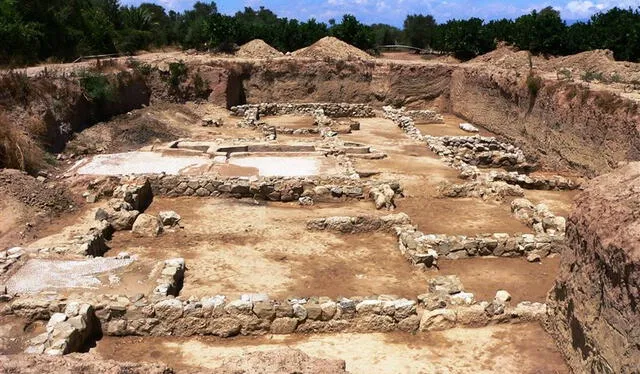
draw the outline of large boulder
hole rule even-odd
[[[163,232],[163,226],[161,221],[159,217],[153,215],[145,214],[140,214],[136,219],[132,227],[132,231],[135,235],[143,237],[155,237],[159,235]]]
[[[548,306],[549,321],[547,326],[575,373],[636,373],[640,365],[640,213],[640,163],[634,162],[611,173],[592,180],[584,191],[575,199],[575,208],[568,221],[566,230],[568,248],[562,252],[560,276],[549,295]]]

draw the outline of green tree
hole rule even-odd
[[[437,27],[437,23],[433,16],[429,15],[413,14],[415,15],[408,15],[404,22],[404,28],[405,38],[409,44],[415,47],[422,48],[432,47],[433,42]]]
[[[591,33],[590,37],[593,42],[593,47],[609,49],[613,51],[616,58],[622,60],[637,61],[640,57],[640,14],[638,10],[614,8],[606,12],[594,15],[591,19]]]
[[[375,39],[373,31],[370,26],[365,25],[359,22],[354,15],[347,14],[343,16],[342,22],[331,27],[330,32],[333,36],[357,47],[363,50],[368,50],[374,48],[375,44]]]
[[[560,54],[563,50],[563,42],[566,31],[566,24],[561,18],[559,12],[551,7],[547,7],[539,11],[534,10],[529,14],[521,16],[515,20],[514,29],[514,41],[517,47],[536,53]]]
[[[375,42],[376,45],[391,45],[402,42],[403,37],[403,32],[398,28],[390,25],[384,24],[372,24],[371,27],[374,34]]]

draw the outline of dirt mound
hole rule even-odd
[[[272,58],[284,56],[282,55],[284,54],[279,51],[260,39],[255,39],[241,46],[235,54],[236,57],[247,58]]]
[[[341,360],[321,359],[312,357],[299,350],[289,349],[281,349],[279,350],[264,352],[254,352],[242,355],[225,359],[222,364],[215,372],[220,374],[245,373],[268,374],[284,373],[317,374],[329,374],[346,373],[345,368],[345,361]]]
[[[13,197],[28,206],[38,208],[43,210],[57,213],[67,211],[71,205],[76,205],[69,191],[65,186],[52,182],[41,182],[24,172],[13,169],[0,170],[0,195]]]
[[[591,72],[597,74],[602,74],[604,79],[618,80],[624,82],[630,82],[634,80],[640,80],[640,64],[628,62],[619,62],[615,61],[613,52],[609,50],[594,50],[573,55],[555,58],[550,60],[548,64],[548,69],[552,71],[556,70],[566,69],[574,73],[574,78],[579,78],[584,72]]]
[[[122,152],[136,150],[143,146],[156,142],[167,142],[187,135],[187,131],[180,127],[186,124],[194,124],[199,123],[199,118],[189,110],[176,105],[169,104],[133,111],[125,115],[121,115],[110,121],[95,125],[75,135],[74,139],[68,143],[65,152],[79,154],[90,154],[104,152]]]
[[[495,50],[483,55],[477,57],[467,62],[471,64],[476,63],[486,63],[496,67],[507,69],[516,69],[529,68],[531,60],[529,51],[518,51],[515,47],[507,46],[500,46]]]
[[[123,373],[138,374],[169,374],[175,372],[171,369],[161,364],[145,364],[118,362],[110,360],[100,360],[93,356],[78,354],[65,355],[67,356],[54,357],[46,355],[28,355],[0,356],[0,365],[3,369],[3,373],[39,374],[41,373],[54,371],[59,374],[73,374],[77,373],[94,374],[101,374],[105,373],[110,374]]]
[[[323,59],[327,58],[339,60],[372,60],[373,57],[361,50],[334,37],[325,37],[308,47],[296,51],[292,53],[293,56],[306,58]]]

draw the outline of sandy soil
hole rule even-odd
[[[265,116],[260,119],[269,125],[273,126],[290,128],[297,129],[314,128],[314,120],[313,116],[287,115],[283,115],[279,116]]]
[[[178,256],[186,258],[187,268],[182,296],[207,296],[222,294],[232,297],[245,293],[264,292],[275,298],[294,296],[327,296],[332,297],[383,294],[392,294],[409,297],[425,292],[428,274],[414,269],[398,251],[396,239],[393,234],[379,233],[356,235],[345,235],[328,232],[310,232],[305,229],[306,221],[311,218],[338,215],[383,214],[388,212],[376,212],[370,202],[343,204],[327,204],[306,208],[293,204],[256,204],[251,200],[183,199],[156,199],[147,212],[153,213],[162,210],[174,210],[181,215],[184,228],[173,233],[167,232],[158,238],[148,239],[133,238],[129,232],[116,232],[107,257],[125,250],[142,258],[165,259]]]
[[[501,233],[516,234],[533,232],[530,228],[514,218],[507,204],[493,201],[484,201],[480,199],[470,198],[449,199],[433,198],[426,200],[420,195],[421,191],[416,191],[417,194],[398,201],[398,210],[407,213],[420,230],[426,233],[456,235],[471,235],[487,233]]]
[[[416,127],[420,130],[423,135],[440,136],[471,136],[475,134],[461,130],[459,126],[462,123],[469,122],[452,114],[443,114],[444,120],[444,124],[423,123],[419,121],[415,123]],[[491,132],[479,126],[475,126],[480,130],[477,134],[484,136],[494,136]]]
[[[532,190],[525,190],[525,197],[535,204],[543,203],[549,207],[554,214],[566,217],[570,214],[573,209],[573,203],[575,198],[579,193],[579,191],[554,191]]]
[[[474,258],[454,260],[441,259],[437,262],[440,268],[439,275],[455,275],[459,276],[467,292],[474,293],[476,300],[485,301],[491,301],[498,290],[504,289],[512,295],[512,302],[517,303],[522,301],[545,302],[547,293],[552,287],[559,272],[560,257],[546,258],[540,263],[529,263],[523,258],[504,258],[480,257]]]
[[[102,358],[124,360],[136,362],[164,362],[178,369],[187,370],[200,367],[216,369],[222,358],[249,352],[272,350],[284,346],[299,349],[312,356],[346,360],[347,371],[354,373],[526,373],[569,373],[551,338],[536,324],[494,326],[478,329],[454,329],[442,332],[412,335],[406,334],[348,334],[330,335],[242,337],[224,340],[212,338],[103,338],[90,353]]]
[[[22,353],[27,348],[29,339],[30,339],[46,331],[46,321],[37,321],[30,323],[24,319],[13,316],[2,316],[0,319],[0,355],[6,355]]]

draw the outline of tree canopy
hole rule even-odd
[[[302,21],[280,17],[264,6],[257,9],[247,7],[233,15],[220,14],[215,2],[196,2],[191,9],[182,12],[168,11],[158,4],[144,2],[138,6],[124,6],[117,0],[0,0],[0,65],[22,65],[50,59],[54,61],[70,61],[82,55],[122,52],[126,53],[168,46],[202,50],[228,50],[254,39],[262,39],[281,51],[292,51],[309,45],[323,37],[331,35],[364,50],[375,50],[379,45],[401,44],[453,54],[462,59],[468,59],[493,50],[500,41],[540,54],[561,55],[602,48],[611,49],[617,59],[633,61],[640,59],[640,14],[638,10],[616,8],[594,15],[590,20],[567,25],[558,12],[550,7],[523,15],[513,20],[503,19],[486,22],[480,18],[456,19],[439,24],[432,15],[412,14],[406,17],[402,29],[386,24],[365,25],[353,15],[344,15],[337,23],[334,19],[325,24],[314,19]]]

